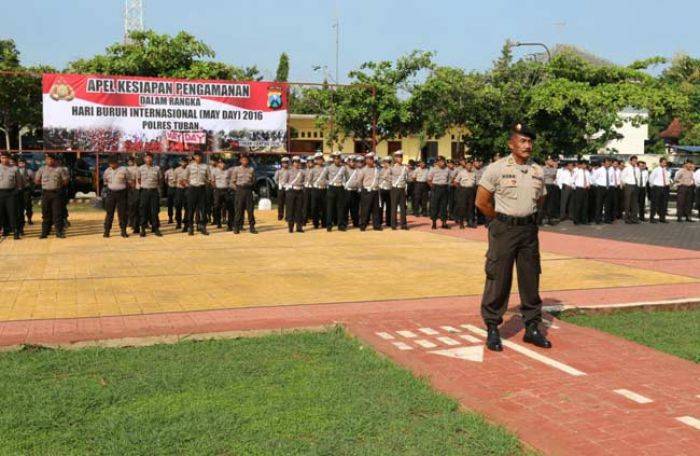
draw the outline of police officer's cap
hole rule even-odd
[[[296,156],[292,157],[292,159],[293,162],[297,161],[295,162],[301,162],[301,158],[299,156]]]
[[[372,152],[365,154],[365,159],[370,159],[374,160],[376,157],[374,153]]]
[[[385,157],[381,160],[384,162],[391,162],[391,157],[387,156],[388,157]]]
[[[287,157],[283,157],[281,160],[282,163],[285,163],[290,161],[291,160]]]
[[[362,162],[364,161],[364,157],[359,155],[354,157],[354,161],[358,162]]]
[[[445,157],[440,155],[440,156],[437,157],[437,161],[446,161],[446,158]]]
[[[536,134],[532,128],[527,125],[523,123],[515,123],[511,128],[511,134],[516,134],[528,137],[533,140],[537,139],[536,138]]]
[[[303,164],[307,163],[307,160],[304,158],[302,158],[301,157],[300,162]]]
[[[323,154],[322,152],[318,152],[313,155],[313,157],[314,159],[323,158]]]
[[[394,156],[403,156],[403,152],[402,150],[398,150],[393,153]]]
[[[334,151],[331,155],[334,157],[340,157],[342,156],[341,152],[337,151]]]

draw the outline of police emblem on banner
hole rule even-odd
[[[282,89],[276,86],[272,86],[268,88],[267,102],[267,106],[271,109],[280,109],[283,103],[282,100]]]
[[[64,79],[60,77],[56,79],[49,92],[50,97],[54,100],[57,101],[63,100],[67,101],[71,101],[75,98],[75,94],[74,90]]]

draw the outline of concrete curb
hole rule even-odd
[[[609,304],[586,306],[563,305],[547,306],[542,307],[544,311],[551,313],[567,315],[584,314],[607,314],[621,312],[644,311],[648,312],[663,311],[671,311],[690,310],[700,308],[700,297],[686,298],[671,300]]]

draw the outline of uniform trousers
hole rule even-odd
[[[216,226],[220,227],[222,223],[223,217],[227,210],[227,206],[228,188],[213,188],[213,221]]]
[[[383,217],[383,222],[386,227],[390,226],[391,201],[391,191],[388,189],[380,189],[380,202],[382,210],[380,215],[384,216]]]
[[[573,187],[565,185],[563,185],[561,189],[560,208],[560,218],[562,219],[571,218],[572,209],[571,205],[573,192]]]
[[[140,215],[141,229],[145,230],[148,222],[150,225],[152,231],[157,231],[160,227],[158,215],[159,215],[160,197],[159,191],[157,188],[149,189],[142,188],[140,192]]]
[[[692,215],[693,202],[694,196],[694,186],[679,185],[677,189],[677,218],[680,222],[683,218],[690,219]]]
[[[181,225],[183,218],[183,209],[185,213],[184,220],[187,220],[187,211],[186,188],[177,188],[175,192],[175,200],[174,202],[175,208],[174,214],[177,225]]]
[[[348,214],[354,227],[358,227],[360,224],[359,210],[360,202],[360,193],[355,188],[350,190],[346,190],[346,205],[347,209],[345,217],[347,220]]]
[[[476,192],[476,187],[466,187],[460,186],[455,189],[455,209],[456,221],[462,223],[466,221],[470,226],[475,223],[475,213],[474,209]]]
[[[647,194],[648,194],[647,187],[640,186],[638,189],[638,217],[640,221],[645,221],[646,204]]]
[[[139,194],[140,190],[135,188],[129,188],[127,194],[128,225],[134,230],[138,230],[141,224],[139,214],[140,196]]]
[[[431,221],[436,221],[439,217],[443,223],[446,223],[448,214],[447,213],[448,210],[449,190],[447,185],[433,185],[431,189],[431,200],[430,204],[431,214]]]
[[[252,186],[248,185],[249,186],[238,186],[235,191],[234,208],[234,229],[236,228],[240,230],[243,226],[245,213],[247,213],[249,225],[251,227],[255,226],[253,195],[253,191]]]
[[[378,190],[372,191],[363,188],[361,192],[360,217],[360,228],[365,230],[368,225],[371,217],[372,221],[372,225],[375,230],[381,229],[381,218],[380,195]]]
[[[661,221],[665,221],[666,219],[670,189],[668,186],[650,186],[650,220],[654,220],[656,215],[658,214]]]
[[[288,189],[286,192],[286,220],[290,228],[294,223],[299,230],[305,221],[304,207],[305,203],[304,199],[305,195],[303,189]]]
[[[284,218],[285,210],[286,194],[286,190],[284,189],[278,189],[277,195],[278,215],[278,220],[282,220]]]
[[[314,188],[309,189],[310,195],[310,213],[309,215],[315,228],[321,226],[325,228],[327,226],[326,207],[326,189]]]
[[[346,190],[341,186],[331,186],[327,189],[326,196],[326,220],[327,228],[331,228],[335,225],[341,228],[347,228],[346,205]]]
[[[506,311],[512,285],[514,263],[517,270],[518,288],[521,304],[521,313],[526,324],[541,322],[541,307],[542,303],[539,293],[539,284],[541,271],[537,223],[533,222],[525,225],[512,225],[495,218],[488,226],[488,237],[489,241],[485,265],[486,280],[481,305],[481,313],[486,325],[500,325],[503,321],[503,316]]]
[[[17,221],[17,194],[15,189],[0,189],[0,228],[5,229],[5,236],[19,232],[19,227]]]
[[[547,193],[545,197],[545,201],[543,214],[546,218],[550,220],[559,218],[560,208],[560,190],[557,184],[547,184],[546,189]]]
[[[428,216],[428,212],[429,188],[427,182],[414,182],[413,194],[412,207],[414,216]]]
[[[572,205],[572,219],[575,224],[583,224],[588,223],[588,195],[589,191],[585,188],[575,188],[573,192],[571,207]]]
[[[168,217],[168,222],[172,223],[174,216],[175,200],[177,191],[177,187],[169,187],[168,185],[166,192],[166,201]]]
[[[105,200],[105,205],[106,213],[104,223],[104,229],[105,233],[109,233],[112,227],[115,209],[117,210],[119,225],[121,230],[125,230],[127,226],[127,189],[121,190],[109,190]]]
[[[638,221],[639,210],[638,203],[638,187],[635,185],[625,184],[623,188],[624,202],[624,208],[625,222],[631,222]]]
[[[390,196],[391,198],[391,202],[390,223],[392,228],[397,228],[397,212],[400,211],[401,217],[400,222],[402,227],[407,227],[407,206],[406,202],[407,198],[406,189],[402,188],[392,187]]]
[[[56,233],[62,233],[64,228],[64,220],[63,204],[60,190],[43,190],[41,199],[42,203],[42,234],[47,236],[53,225],[56,229]]]
[[[200,186],[191,186],[187,187],[186,197],[187,201],[187,218],[186,222],[189,230],[193,230],[195,226],[195,219],[202,228],[206,226],[205,206],[206,204],[206,187],[202,185]]]

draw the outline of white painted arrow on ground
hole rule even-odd
[[[449,349],[430,351],[429,353],[435,354],[452,358],[456,358],[476,362],[483,362],[483,358],[484,348],[482,344],[477,346],[460,347]]]

